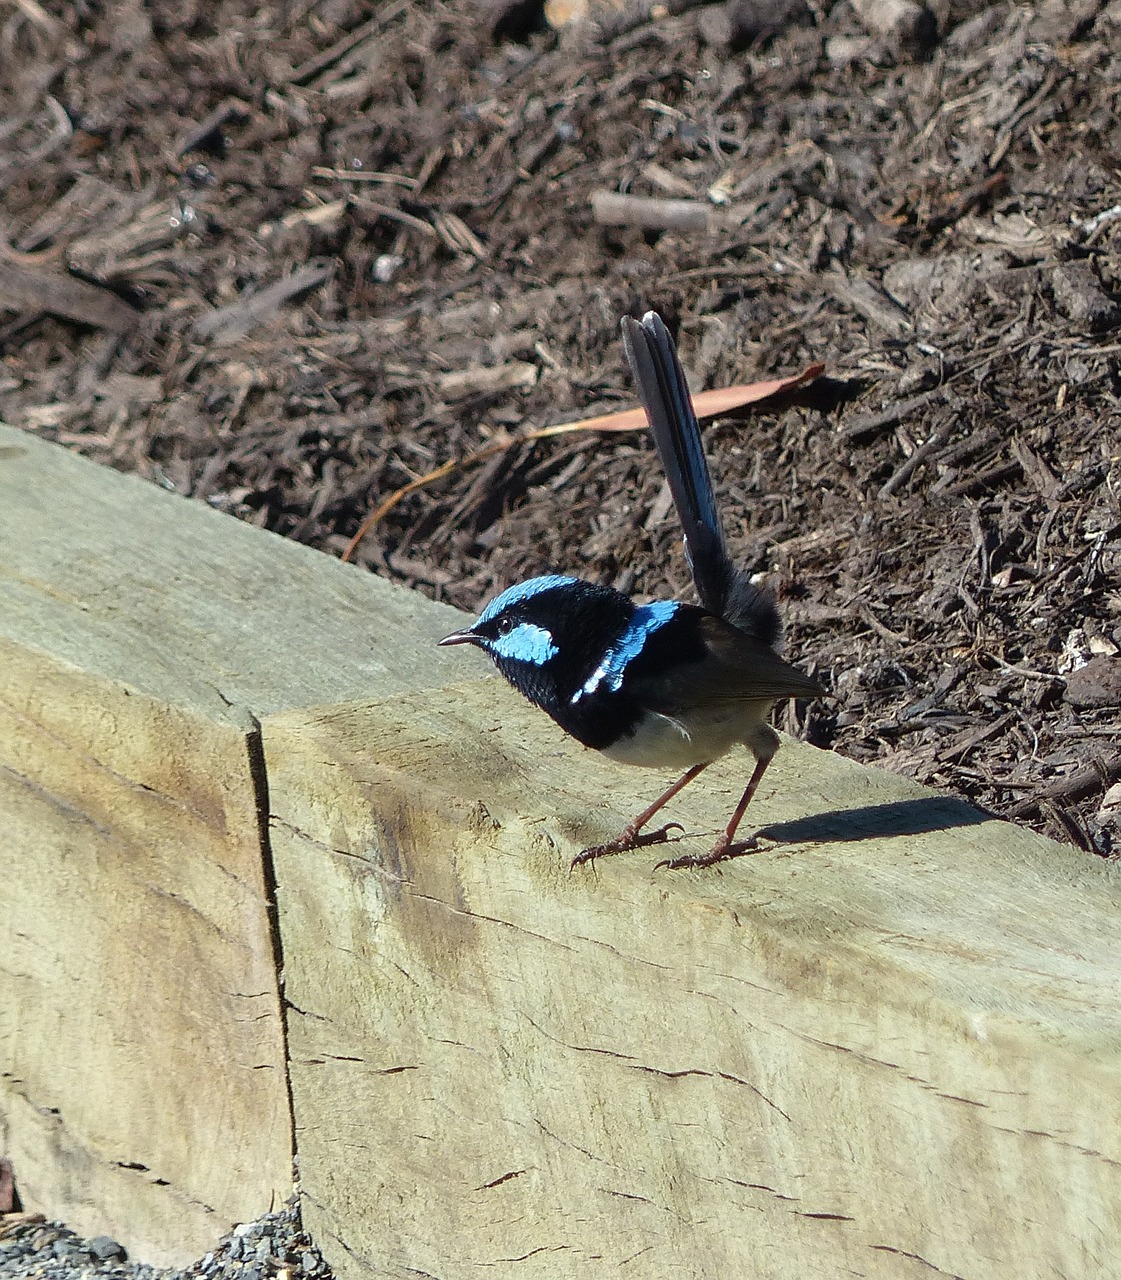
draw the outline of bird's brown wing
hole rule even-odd
[[[785,661],[770,648],[712,614],[701,619],[701,629],[707,653],[703,661],[687,663],[687,670],[671,670],[662,675],[644,680],[642,694],[645,705],[670,716],[693,707],[741,702],[777,701],[789,697],[814,697],[825,693],[820,683]]]

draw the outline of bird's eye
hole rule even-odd
[[[501,636],[507,635],[514,628],[514,621],[512,617],[508,616],[503,616],[498,619],[496,625],[497,632]]]

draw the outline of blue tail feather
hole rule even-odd
[[[781,622],[771,596],[755,587],[730,561],[695,412],[672,338],[660,317],[650,310],[640,323],[627,316],[621,321],[624,346],[666,474],[685,537],[686,554],[702,606],[768,645],[778,641]]]

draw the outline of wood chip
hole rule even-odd
[[[441,395],[450,400],[460,399],[470,395],[491,394],[502,390],[517,389],[526,389],[535,385],[538,375],[538,366],[525,362],[513,361],[502,365],[450,371],[437,377],[437,385]]]
[[[139,314],[111,292],[73,276],[41,269],[31,268],[0,258],[0,305],[21,312],[44,312],[119,333],[127,332],[136,324]]]
[[[222,127],[229,122],[239,123],[251,118],[251,107],[239,98],[229,97],[206,115],[204,119],[186,131],[175,146],[174,153],[178,158],[199,148],[210,151],[221,148],[225,141],[220,137]]]
[[[1110,783],[1116,782],[1121,776],[1121,754],[1115,754],[1108,758],[1100,759],[1093,765],[1079,770],[1070,776],[1056,781],[1039,790],[1036,794],[1019,801],[1008,810],[1008,815],[1012,820],[1028,817],[1039,812],[1042,805],[1048,801],[1073,801],[1088,796],[1102,793]]]
[[[254,328],[271,320],[284,304],[324,282],[332,274],[328,266],[307,266],[242,300],[214,310],[198,318],[194,327],[197,336],[211,341],[216,345],[224,345],[238,340]]]
[[[598,190],[592,194],[591,200],[594,218],[599,225],[632,227],[647,230],[669,230],[679,232],[708,231],[710,223],[711,211],[708,205],[697,201],[689,200],[634,196]]]

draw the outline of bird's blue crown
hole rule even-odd
[[[545,592],[575,584],[579,580],[570,576],[551,574],[537,577],[511,586],[492,599],[483,609],[475,625],[480,626],[497,617],[511,607],[525,602]]]

